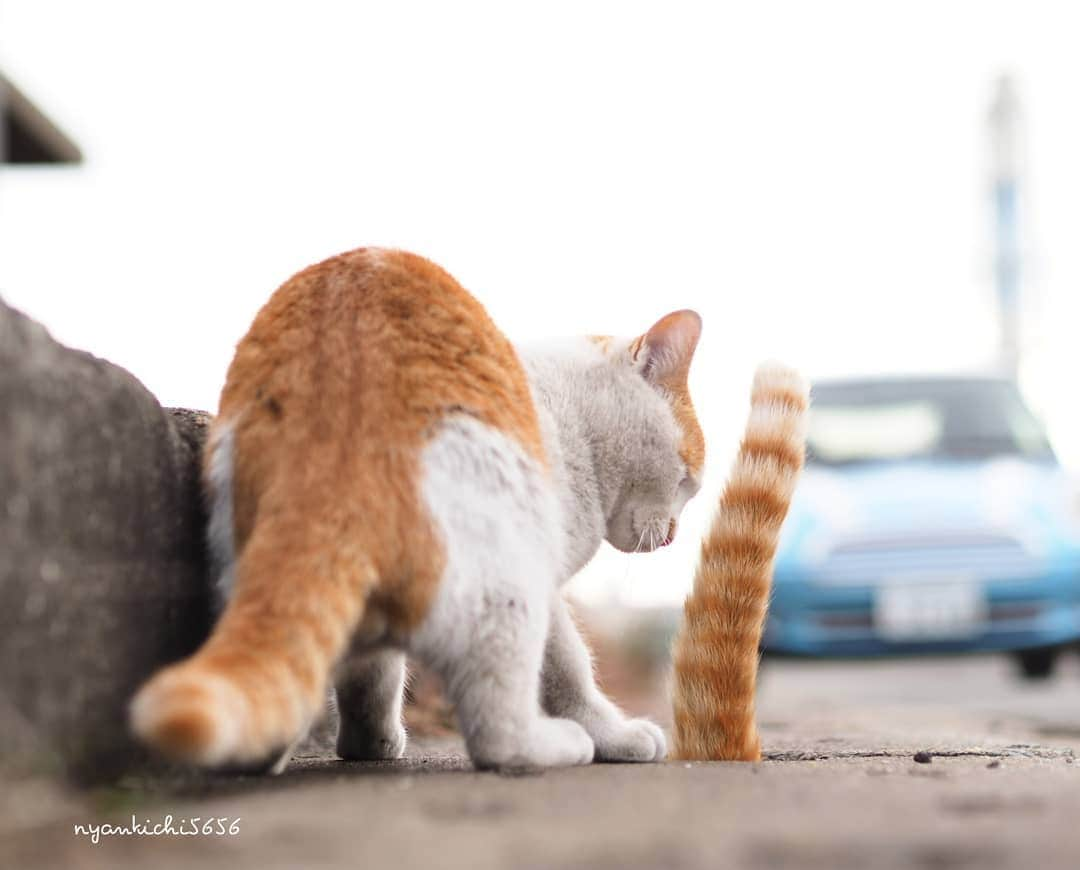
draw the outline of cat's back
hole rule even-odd
[[[248,417],[249,425],[262,419],[293,436],[319,440],[347,436],[353,444],[420,439],[448,413],[466,413],[518,439],[529,453],[542,457],[538,426],[524,371],[510,342],[493,323],[481,304],[440,267],[419,256],[396,250],[360,249],[318,263],[297,274],[278,289],[258,315],[237,349],[222,396],[220,414],[224,418]]]
[[[416,255],[384,249],[360,249],[323,261],[295,275],[273,294],[238,347],[227,377],[205,464],[208,493],[230,492],[235,545],[243,546],[260,516],[277,515],[286,530],[311,527],[311,517],[321,517],[324,528],[357,529],[384,572],[438,574],[435,565],[414,565],[419,553],[431,552],[428,513],[421,505],[420,486],[427,473],[425,453],[452,421],[471,420],[475,434],[493,433],[540,467],[546,464],[537,416],[524,370],[510,342],[493,323],[481,304],[440,267]],[[219,446],[227,445],[228,464],[218,462]]]

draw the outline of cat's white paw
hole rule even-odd
[[[515,735],[508,741],[504,739],[491,742],[481,741],[476,745],[470,747],[470,755],[477,768],[509,770],[572,766],[589,764],[594,758],[594,745],[592,739],[581,725],[568,719],[540,718],[523,734]]]
[[[663,760],[667,753],[666,740],[662,730],[658,726],[646,719],[622,720],[605,728],[602,735],[595,735],[596,759],[600,761],[617,762],[651,762]]]
[[[407,739],[407,732],[400,722],[388,722],[375,729],[361,726],[342,717],[337,742],[337,753],[342,759],[352,761],[375,760],[390,760],[400,758],[404,755]]]
[[[540,739],[548,744],[545,751],[552,760],[545,766],[562,766],[585,765],[592,762],[595,754],[594,742],[582,726],[576,722],[566,719],[554,718],[552,719],[541,719],[542,731],[548,732]]]

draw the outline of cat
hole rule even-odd
[[[132,729],[145,743],[177,759],[202,766],[281,767],[322,706],[333,679],[341,718],[337,750],[345,760],[401,757],[407,739],[400,719],[406,654],[418,657],[441,676],[476,768],[539,768],[607,761],[649,762],[666,756],[665,734],[647,719],[629,719],[594,684],[590,655],[559,589],[607,541],[624,552],[649,551],[672,542],[683,507],[701,486],[705,446],[686,382],[701,330],[701,317],[689,310],[670,312],[637,338],[587,337],[515,350],[475,299],[441,268],[415,255],[393,250],[361,249],[315,264],[276,290],[236,349],[207,446],[203,477],[210,505],[209,544],[228,601],[209,639],[191,658],[163,669],[139,691],[131,706]]]
[[[765,364],[756,371],[751,396],[751,411],[740,448],[702,549],[692,591],[685,602],[683,623],[673,645],[674,681],[672,695],[674,727],[673,758],[756,762],[762,755],[755,720],[755,695],[759,650],[771,586],[772,566],[780,533],[805,457],[809,385],[797,372],[776,364]]]

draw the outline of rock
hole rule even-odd
[[[198,483],[199,457],[209,418],[201,412],[162,408],[142,384],[121,367],[57,344],[41,326],[0,302],[0,769],[33,768],[56,761],[77,780],[98,781],[116,776],[144,757],[128,735],[125,707],[136,689],[157,667],[192,652],[209,632],[211,599],[203,540],[204,517]]]

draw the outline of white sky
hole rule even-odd
[[[978,367],[992,352],[986,113],[996,76],[1014,73],[1025,111],[1026,386],[1067,462],[1080,465],[1080,415],[1075,400],[1080,272],[1080,53],[1066,3],[583,3],[478,3],[65,2],[0,0],[0,67],[83,148],[87,162],[75,170],[5,168],[0,174],[0,296],[44,322],[58,338],[130,368],[165,403],[213,409],[233,347],[268,294],[295,270],[331,254],[366,243],[407,247],[438,261],[481,299],[511,338],[587,332],[638,333],[669,309],[693,306],[707,326],[692,383],[711,448],[711,473],[673,548],[651,556],[625,557],[606,551],[577,586],[594,601],[617,589],[626,601],[678,601],[688,586],[697,543],[741,428],[751,370],[759,360],[778,356],[813,375]]]

